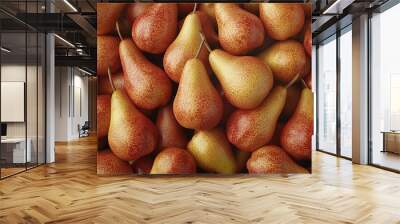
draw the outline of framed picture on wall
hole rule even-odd
[[[244,4],[220,3],[97,3],[97,68],[98,86],[97,109],[97,132],[98,142],[97,171],[99,175],[151,174],[221,174],[226,175],[241,174],[311,173],[311,144],[313,132],[313,95],[311,89],[311,4],[287,3],[248,3]]]

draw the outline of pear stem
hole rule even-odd
[[[204,34],[200,32],[200,35],[202,39],[203,41],[204,39],[204,43],[208,51],[211,52],[212,50],[208,44],[204,35],[202,35]]]
[[[205,39],[203,37],[201,32],[200,34],[201,38],[201,42],[199,48],[198,47],[197,51],[195,55],[195,58],[198,58],[199,55],[203,45],[205,43]]]
[[[113,91],[113,93],[116,89],[113,82],[111,75],[111,71],[109,66],[107,71],[108,73],[108,75],[109,81]]]
[[[301,78],[301,81],[304,87],[308,89],[309,87],[308,86],[305,82],[303,78]]]
[[[197,9],[197,3],[195,3],[194,6],[192,13],[195,13]]]
[[[121,35],[119,23],[120,22],[116,21],[116,29],[119,37],[121,41],[123,40],[122,33]]]
[[[291,86],[298,80],[299,76],[300,73],[295,74],[297,75],[284,87],[289,88]]]

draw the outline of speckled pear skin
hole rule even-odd
[[[107,137],[110,122],[111,106],[111,96],[109,95],[98,95],[97,98],[97,138],[100,139]]]
[[[294,113],[285,125],[281,133],[281,145],[286,152],[293,158],[298,161],[311,161],[311,145],[313,130],[313,94],[311,90],[307,88],[304,88],[301,93],[300,99],[298,104]]]
[[[211,81],[204,65],[199,59],[191,59],[186,62],[173,104],[173,112],[179,124],[186,128],[200,130],[210,129],[216,126],[221,120],[223,113],[223,104],[222,99],[218,91],[216,90]]]
[[[288,40],[284,41],[280,41],[274,44],[270,47],[258,55],[261,60],[270,67],[273,73],[276,80],[283,83],[287,83],[291,81],[297,74],[302,75],[304,74],[306,63],[306,54],[303,45],[297,41],[293,40]]]
[[[110,176],[131,174],[134,172],[133,171],[130,165],[127,161],[122,160],[116,156],[109,150],[108,149],[106,150],[98,151],[97,156],[97,174],[100,175]]]
[[[132,38],[139,49],[149,53],[155,54],[159,54],[164,52],[172,42],[176,36],[177,32],[177,22],[178,12],[177,5],[173,3],[166,4],[164,3],[158,3],[154,4],[145,12],[136,18],[132,26]]]
[[[163,60],[164,69],[172,81],[179,82],[184,67],[186,62],[190,59],[194,58],[202,40],[200,34],[202,31],[202,27],[201,22],[197,14],[190,13],[185,19],[182,27],[177,37],[173,42],[168,48],[165,53]],[[203,46],[198,57],[203,63],[207,68],[208,64],[208,53],[207,49]]]
[[[107,71],[109,67],[111,71],[110,72],[115,73],[119,71],[121,67],[120,58],[118,49],[120,42],[120,41],[117,37],[111,36],[98,36],[97,39],[97,75],[100,76],[107,76]]]
[[[277,146],[272,145],[268,145],[258,149],[252,153],[250,158],[247,162],[247,168],[250,174],[280,174],[301,173],[309,173],[306,169],[296,164],[285,151],[281,148]]]
[[[130,39],[124,39],[120,44],[119,50],[124,74],[124,86],[127,93],[134,103],[141,108],[151,110],[167,104],[171,98],[172,90],[172,84],[163,70],[146,59],[140,51]]]
[[[263,25],[261,21],[258,17],[251,13],[239,7],[239,5],[231,3],[216,3],[214,8],[215,10],[215,14],[218,26],[218,33],[220,44],[224,50],[232,54],[237,55],[244,55],[248,53],[256,48],[261,46],[264,41],[265,33]]]
[[[178,124],[173,114],[172,105],[167,105],[166,107],[160,108],[157,117],[156,121],[156,125],[159,131],[160,135],[159,146],[159,150],[171,147],[186,148],[188,141],[187,137],[186,137],[184,128]]]
[[[158,133],[156,127],[149,119],[138,110],[130,100],[127,94],[122,90],[115,90],[111,99],[111,117],[108,138],[109,145],[113,153],[122,160],[129,161],[136,160],[143,156],[151,153],[157,147]]]
[[[304,9],[302,4],[273,3],[261,3],[259,7],[260,9],[260,17],[263,23],[268,37],[277,40],[286,40],[294,36],[300,32],[303,28],[305,20],[305,16]]]
[[[113,92],[108,76],[98,76],[97,79],[97,94],[105,94],[112,95]],[[124,77],[122,72],[121,72],[110,75],[112,76],[113,83],[116,89],[124,89]]]
[[[167,148],[160,152],[156,157],[154,161],[153,166],[151,170],[151,174],[192,174],[196,173],[196,164],[195,160],[191,154],[187,150],[178,148]]]
[[[216,30],[217,30],[216,24],[214,23],[212,19],[206,12],[202,11],[196,11],[195,13],[197,14],[201,22],[203,32],[208,44],[213,48],[214,48],[218,47],[219,43],[218,35]]]
[[[234,106],[241,109],[252,109],[258,106],[268,94],[272,88],[274,79],[270,68],[259,59],[251,56],[234,56],[224,51],[218,49],[211,52],[209,58],[210,64],[221,85],[227,100]]]
[[[205,131],[197,131],[190,141],[187,147],[197,162],[197,165],[206,171],[214,173],[225,174],[233,174],[237,171],[235,158],[232,151],[231,147],[222,130],[218,128],[213,129]]]
[[[125,3],[98,3],[96,8],[97,10],[97,35],[104,35],[113,33],[115,30],[115,26],[116,22],[121,14],[126,5]]]
[[[228,120],[226,129],[228,140],[239,149],[243,151],[252,152],[269,142],[273,137],[277,122],[286,102],[287,90],[285,87],[280,86],[276,86],[267,97],[260,106],[252,110],[238,110],[233,113]]]
[[[147,11],[153,4],[154,3],[141,3],[137,2],[139,3],[131,3],[127,6],[126,11],[126,16],[128,20],[132,25],[134,21],[134,20],[141,15]]]

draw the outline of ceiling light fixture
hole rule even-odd
[[[90,76],[94,75],[93,74],[79,67],[78,66],[78,70],[79,70],[84,73]]]
[[[66,44],[73,48],[76,48],[76,46],[62,37],[57,34],[54,34],[54,36],[58,38],[58,39],[62,41]]]
[[[78,12],[78,10],[67,0],[63,0],[65,4],[67,4],[73,11]]]
[[[1,47],[1,51],[3,51],[7,53],[10,53],[12,51],[4,47]]]

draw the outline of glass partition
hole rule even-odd
[[[336,135],[337,131],[336,118],[336,97],[337,93],[336,86],[336,80],[337,76],[336,67],[336,36],[333,36],[318,46],[318,56],[317,60],[318,66],[318,88],[317,92],[318,96],[318,142],[317,149],[323,151],[336,154]]]
[[[348,158],[352,158],[352,32],[351,25],[342,31],[340,38],[340,103],[340,155]]]
[[[398,52],[400,52],[400,46],[398,41],[400,38],[400,32],[392,27],[398,27],[398,21],[400,21],[400,4],[399,4],[381,13],[373,15],[371,19],[371,74],[370,85],[371,89],[370,106],[370,137],[371,143],[370,159],[372,164],[395,170],[400,171],[400,101],[398,97],[400,94],[400,66]]]

